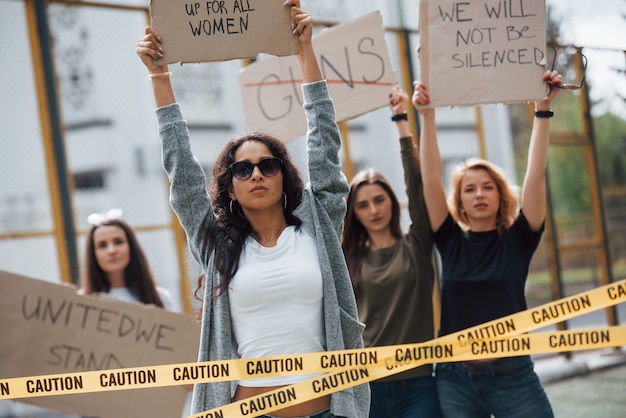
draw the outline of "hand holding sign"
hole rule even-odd
[[[421,41],[420,48],[420,60],[421,80],[429,86],[431,97],[430,106],[467,106],[491,103],[509,103],[539,100],[546,96],[546,86],[540,80],[545,68],[545,1],[517,0],[484,0],[473,2],[451,2],[447,0],[422,0],[419,8]]]
[[[272,0],[211,0],[199,2],[191,0],[152,0],[150,5],[151,25],[166,41],[163,45],[165,53],[158,63],[165,64],[177,62],[183,63],[221,61],[256,57],[260,52],[280,56],[297,54],[297,39],[292,33],[289,8],[285,7],[282,1]]]
[[[199,341],[199,330],[193,318],[148,305],[122,302],[113,299],[104,294],[99,297],[78,295],[74,286],[61,285],[0,271],[0,331],[3,337],[0,343],[0,376],[7,377],[103,370],[166,363],[175,363],[196,360]],[[34,382],[31,391],[34,397],[21,401],[31,404],[64,412],[106,418],[118,418],[144,416],[164,418],[179,416],[188,392],[182,387],[143,389],[136,391],[68,395],[56,397],[36,396],[48,393],[60,380],[49,379]],[[101,380],[109,386],[124,390],[124,384],[118,379],[114,384],[110,374],[104,374]]]
[[[376,11],[325,30],[312,38],[317,52],[323,77],[327,80],[336,108],[337,121],[342,122],[387,105],[387,95],[391,86],[396,85],[395,74],[391,65],[380,12]],[[268,57],[246,67],[240,71],[239,78],[247,125],[250,130],[261,126],[281,138],[286,142],[306,133],[306,126],[300,94],[300,85],[302,81],[298,61],[295,57]]]

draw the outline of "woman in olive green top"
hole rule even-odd
[[[363,335],[365,347],[392,345],[427,341],[435,338],[432,298],[435,275],[432,261],[433,241],[423,196],[419,163],[417,150],[412,140],[406,116],[406,111],[409,99],[406,93],[397,86],[389,94],[389,104],[398,130],[411,219],[411,225],[407,234],[403,233],[400,224],[400,205],[393,190],[383,175],[374,169],[362,171],[352,179],[347,200],[348,205],[343,236],[343,248],[357,300],[359,320],[367,325]],[[432,374],[433,367],[429,364],[370,383],[372,401],[369,417],[440,417],[440,411],[436,388]]]

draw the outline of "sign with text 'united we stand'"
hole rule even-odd
[[[395,75],[391,65],[380,12],[376,11],[325,30],[313,37],[313,45],[323,76],[328,82],[331,96],[334,102],[337,121],[342,122],[387,105],[389,91],[396,82]],[[288,57],[269,57],[258,60],[240,71],[239,79],[247,127],[254,130],[259,129],[269,132],[286,142],[294,139],[306,133],[306,126],[301,89],[302,76],[297,56]]]
[[[93,393],[46,396],[53,390],[70,393],[80,384],[80,378],[34,378],[29,380],[28,391],[31,397],[19,401],[66,413],[103,418],[120,418],[143,417],[166,418],[181,417],[188,392],[184,385],[143,389],[124,390],[128,384],[147,383],[152,379],[150,371],[135,372],[105,371],[112,369],[196,361],[199,343],[199,327],[193,318],[149,305],[121,302],[104,295],[100,297],[79,295],[73,286],[57,284],[0,271],[0,378],[84,372],[94,370],[102,370],[99,381],[102,386],[113,391]]]
[[[420,45],[420,79],[428,87],[431,103],[428,107],[447,106],[469,106],[478,104],[528,102],[543,99],[547,94],[547,85],[540,80],[545,71],[546,23],[546,11],[545,0],[484,0],[472,1],[422,0],[419,7]]]
[[[223,61],[256,57],[260,53],[266,53],[278,56],[292,55],[297,53],[297,36],[291,31],[290,8],[283,5],[283,1],[271,0],[206,0],[202,1],[184,0],[151,0],[150,4],[151,26],[162,36],[164,55],[158,62],[165,64],[178,62],[189,63]]]

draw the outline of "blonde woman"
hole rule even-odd
[[[441,335],[449,334],[526,309],[524,289],[531,259],[541,239],[546,212],[546,169],[549,139],[550,104],[556,95],[563,78],[556,72],[546,72],[541,80],[549,86],[546,99],[535,102],[535,115],[529,148],[527,169],[522,189],[521,209],[518,213],[516,190],[496,166],[484,160],[475,159],[460,165],[452,176],[452,195],[446,200],[442,179],[442,165],[437,143],[434,109],[422,107],[430,103],[427,86],[415,81],[412,101],[422,116],[420,154],[424,195],[435,243],[442,257],[442,310]],[[541,418],[554,416],[549,401],[534,370],[530,356],[499,359],[438,364],[436,368],[436,380],[443,416],[453,418],[526,417]]]

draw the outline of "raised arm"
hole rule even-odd
[[[409,100],[407,93],[397,85],[394,86],[389,94],[389,105],[392,115],[392,120],[395,122],[399,138],[407,137],[411,136],[411,134],[408,123],[407,115],[407,107]]]
[[[412,98],[412,103],[420,113],[422,118],[419,149],[424,197],[432,231],[437,231],[445,220],[449,212],[446,200],[445,191],[442,181],[442,163],[437,142],[435,115],[435,110],[432,108],[425,108],[422,106],[430,104],[429,96],[425,85],[418,82],[414,82],[414,92]]]
[[[546,213],[546,178],[545,174],[549,142],[549,118],[535,116],[529,146],[527,169],[522,189],[521,208],[532,229],[538,231],[544,222]],[[558,92],[558,88],[549,84],[551,83],[559,85],[563,83],[560,73],[547,71],[541,79],[549,85],[549,91],[546,99],[535,102],[535,108],[536,114],[550,110],[550,104]]]
[[[307,125],[307,147],[310,188],[318,202],[322,205],[334,226],[338,236],[341,236],[346,207],[345,198],[349,190],[346,178],[341,169],[339,154],[341,139],[336,120],[334,106],[329,94],[327,83],[323,79],[312,43],[313,19],[307,12],[299,8],[299,0],[288,0],[285,4],[291,7],[292,24],[294,31],[298,36],[299,51],[298,56],[303,77],[302,88]]]
[[[432,246],[432,237],[428,215],[425,204],[418,151],[412,139],[406,114],[410,101],[408,94],[398,86],[394,86],[389,95],[389,105],[392,115],[392,120],[395,124],[398,132],[405,184],[408,200],[408,208],[411,220],[409,231],[410,235],[419,243],[419,249],[430,253]]]
[[[287,0],[284,5],[291,7],[291,18],[293,33],[298,35],[298,57],[300,64],[303,77],[303,83],[309,83],[322,80],[322,76],[312,44],[313,20],[310,14],[300,8],[300,0]]]
[[[149,71],[157,108],[155,112],[161,144],[162,163],[170,181],[170,203],[187,235],[189,248],[196,261],[204,266],[208,264],[215,234],[216,224],[209,195],[206,188],[206,176],[201,166],[192,153],[188,129],[179,105],[175,101],[167,65],[157,65],[154,61],[162,56],[161,39],[158,33],[151,27],[145,27],[144,36],[138,41],[136,53]]]
[[[145,66],[147,67],[152,83],[156,106],[160,107],[175,103],[175,99],[170,80],[170,75],[167,65],[161,65],[155,64],[155,60],[159,59],[162,55],[161,40],[160,36],[152,27],[148,26],[144,30],[145,35],[138,41],[136,52]]]

